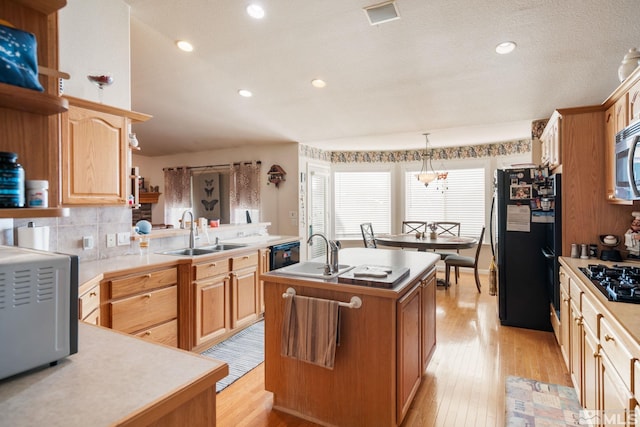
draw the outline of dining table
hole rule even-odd
[[[478,242],[477,238],[461,236],[451,236],[439,235],[435,238],[431,238],[428,234],[418,237],[414,234],[397,234],[395,235],[380,235],[375,237],[376,245],[383,246],[403,248],[413,248],[419,251],[438,250],[455,251],[461,249],[466,249],[474,247]],[[437,286],[449,287],[445,280],[437,278]]]
[[[435,250],[455,250],[471,248],[475,246],[478,242],[477,238],[461,236],[449,236],[439,235],[435,238],[432,238],[428,235],[421,237],[417,237],[416,234],[397,234],[395,235],[379,235],[375,237],[376,244],[382,246],[405,248],[413,248],[420,251]]]

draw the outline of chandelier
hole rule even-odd
[[[429,150],[429,142],[428,137],[429,133],[425,133],[426,145],[425,150],[422,156],[423,164],[420,172],[417,176],[418,181],[422,183],[427,187],[432,182],[437,179],[440,179],[439,174],[435,172],[433,168],[432,163],[433,152]]]

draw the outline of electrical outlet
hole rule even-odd
[[[94,245],[94,241],[93,236],[92,236],[88,235],[90,236],[83,236],[82,241],[83,250],[86,250],[93,249]]]
[[[106,237],[106,244],[107,248],[111,248],[116,246],[116,234],[107,234]]]
[[[118,233],[117,234],[117,244],[118,246],[129,245],[130,243],[130,239],[131,233],[129,232],[120,232]]]

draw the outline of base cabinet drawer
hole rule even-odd
[[[146,340],[171,346],[176,347],[178,343],[177,341],[178,333],[178,322],[176,318],[174,320],[155,326],[135,334],[137,336]]]
[[[129,333],[135,332],[169,320],[177,318],[177,286],[175,285],[170,287],[133,296],[109,303],[111,318],[111,328]]]

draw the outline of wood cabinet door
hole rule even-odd
[[[574,298],[572,295],[570,302],[570,307],[571,313],[569,326],[570,330],[570,366],[569,364],[570,375],[580,401],[582,402],[583,378],[582,374],[583,370],[582,362],[583,358],[583,320],[577,304],[580,298]]]
[[[270,249],[266,248],[267,249],[262,249],[258,252],[260,253],[258,270],[260,274],[265,273],[270,271]],[[259,296],[258,301],[259,313],[264,313],[264,281],[259,280],[259,286],[258,290]]]
[[[615,140],[616,134],[626,126],[627,120],[627,116],[626,97],[623,96],[605,112],[605,177],[606,199],[608,203],[630,205],[634,202],[618,199],[615,195],[615,185],[616,181],[615,172]]]
[[[421,285],[418,285],[413,289],[398,302],[397,311],[397,323],[398,327],[397,338],[398,342],[397,349],[397,420],[399,425],[407,412],[411,402],[420,384],[422,375],[421,345],[420,332],[421,334],[420,314],[422,305],[421,300]]]
[[[195,324],[194,332],[195,336],[195,344],[198,345],[215,338],[223,335],[230,331],[230,282],[229,275],[225,274],[205,280],[194,283],[195,290],[194,292],[195,296],[194,300]]]
[[[590,410],[597,410],[598,398],[598,385],[597,381],[598,375],[599,345],[594,332],[585,324],[583,327],[583,350],[583,380],[584,378],[581,404],[584,408]]]
[[[640,119],[640,81],[637,81],[631,88],[628,93],[628,107],[627,111],[628,115],[628,123],[631,123]]]
[[[128,119],[124,117],[74,106],[70,106],[68,112],[62,115],[62,168],[61,172],[62,190],[62,204],[67,205],[79,204],[120,205],[127,203],[127,183],[129,174],[128,161],[127,127]]]
[[[435,272],[424,279],[422,285],[421,297],[422,305],[421,315],[422,339],[422,347],[421,351],[422,359],[422,372],[425,372],[430,359],[435,349],[436,343],[436,277]]]
[[[606,426],[611,426],[630,425],[630,414],[634,407],[634,401],[633,397],[618,374],[605,353],[601,351],[600,364],[599,363],[601,384],[600,393],[601,405],[600,410],[601,418],[601,425]]]
[[[250,323],[257,319],[259,311],[258,306],[258,276],[257,267],[258,266],[237,271],[231,273],[232,291],[232,328],[237,328]]]
[[[560,342],[561,352],[566,366],[570,367],[570,328],[571,318],[570,299],[566,287],[562,286],[560,288],[560,327],[561,331],[560,335],[561,337]],[[562,282],[563,274],[567,281],[568,279],[565,273],[561,272],[560,274]]]

